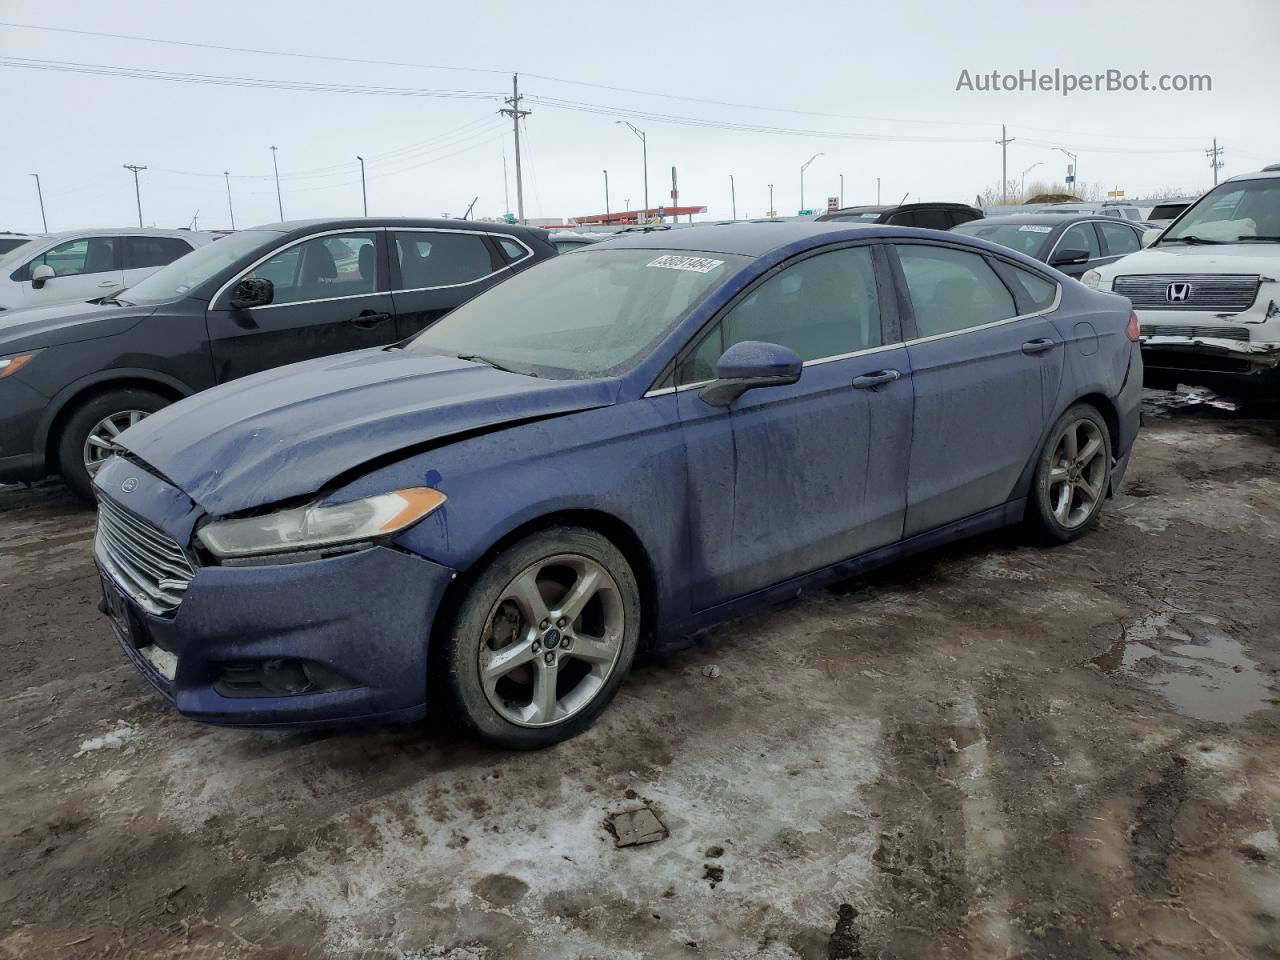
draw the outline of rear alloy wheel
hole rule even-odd
[[[1079,404],[1069,409],[1054,426],[1042,451],[1033,484],[1034,516],[1042,530],[1054,541],[1067,542],[1084,534],[1096,521],[1109,490],[1111,465],[1111,441],[1107,425],[1097,410],[1089,404]]]
[[[473,584],[459,610],[448,653],[450,687],[468,722],[485,738],[509,747],[526,748],[545,746],[580,733],[607,706],[629,669],[638,643],[640,608],[635,576],[619,550],[603,536],[587,529],[563,527],[538,533],[502,552]]]
[[[73,412],[64,425],[58,440],[58,470],[69,487],[84,500],[93,502],[92,478],[111,456],[118,452],[117,438],[125,430],[169,404],[168,399],[146,390],[130,388],[113,391],[91,398]]]

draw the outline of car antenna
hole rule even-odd
[[[478,194],[471,202],[468,206],[467,209],[462,218],[464,220],[468,220],[470,217],[473,208],[478,199]]]

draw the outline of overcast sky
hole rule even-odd
[[[629,119],[648,134],[650,203],[668,199],[671,165],[678,166],[681,203],[705,205],[711,218],[731,215],[730,175],[735,176],[738,216],[765,214],[772,182],[777,210],[788,215],[799,207],[800,165],[818,152],[805,177],[805,206],[822,207],[844,179],[844,203],[875,202],[877,176],[885,202],[911,197],[967,201],[1000,179],[1000,124],[1009,125],[1008,176],[1061,178],[1067,159],[1053,143],[1079,154],[1082,180],[1125,189],[1131,198],[1159,188],[1205,189],[1212,177],[1204,151],[1215,136],[1225,147],[1223,176],[1280,161],[1280,75],[1275,62],[1280,6],[1276,0],[1134,3],[1121,0],[789,3],[738,2],[377,2],[102,2],[0,0],[0,21],[309,55],[288,57],[0,26],[0,85],[8,109],[0,161],[0,229],[37,230],[41,224],[32,172],[40,172],[50,230],[136,223],[133,177],[122,164],[141,164],[142,213],[147,225],[230,225],[223,172],[228,169],[239,227],[278,220],[270,147],[277,146],[286,218],[360,214],[359,154],[366,156],[371,215],[460,216],[475,195],[477,216],[498,216],[505,208],[502,154],[507,153],[511,209],[516,203],[511,123],[496,115],[518,69],[531,111],[524,144],[526,216],[553,217],[599,213],[605,205],[603,170],[608,169],[612,209],[643,204],[641,144],[617,119]],[[957,92],[960,74],[1032,70],[1211,75],[1211,93]],[[324,93],[65,72],[66,63],[324,85]],[[397,88],[395,95],[332,91],[332,86]],[[39,60],[45,70],[3,64]]]

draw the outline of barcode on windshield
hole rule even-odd
[[[707,273],[723,265],[724,261],[715,259],[699,257],[671,255],[663,255],[650,262],[646,266],[703,273]]]

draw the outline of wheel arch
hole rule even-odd
[[[1103,393],[1091,392],[1078,397],[1063,409],[1068,409],[1072,406],[1083,403],[1091,405],[1097,409],[1106,423],[1110,437],[1112,457],[1119,457],[1120,453],[1119,444],[1120,440],[1119,435],[1120,431],[1119,414],[1114,402]]]
[[[154,371],[142,369],[113,369],[83,378],[60,391],[49,404],[38,426],[35,450],[42,452],[44,473],[50,474],[58,471],[58,444],[62,427],[81,405],[93,398],[118,389],[142,389],[154,392],[174,402],[192,395],[195,391],[177,379]]]

